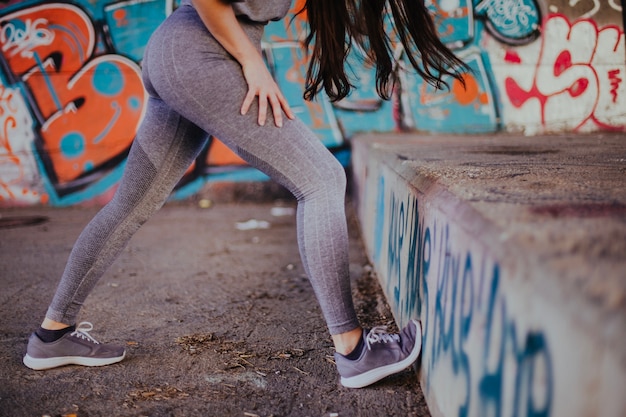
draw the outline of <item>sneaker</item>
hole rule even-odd
[[[360,388],[374,383],[385,377],[401,371],[414,363],[417,359],[421,350],[421,322],[413,320],[398,334],[387,334],[384,327],[376,327],[368,331],[364,331],[365,345],[359,359],[351,360],[341,354],[335,353],[335,360],[341,379],[341,385],[350,388]]]
[[[103,366],[121,361],[125,356],[125,347],[108,344],[101,344],[88,333],[94,328],[90,322],[81,322],[73,332],[67,333],[56,341],[45,344],[34,332],[30,337],[27,347],[27,352],[22,362],[28,367],[35,370],[43,370],[73,364],[88,366]]]

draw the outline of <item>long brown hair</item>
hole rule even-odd
[[[367,57],[376,67],[376,89],[379,96],[384,99],[390,99],[393,84],[394,58],[390,36],[385,29],[386,4],[388,3],[393,19],[395,30],[405,50],[411,65],[424,80],[438,88],[448,87],[447,83],[441,79],[445,75],[452,76],[464,84],[464,80],[459,70],[468,68],[455,54],[438,39],[432,18],[422,0],[306,0],[305,5],[298,13],[307,13],[310,31],[305,39],[305,47],[313,46],[310,63],[307,71],[304,98],[311,101],[323,88],[332,102],[345,98],[354,87],[346,74],[345,61],[355,42],[362,48]]]

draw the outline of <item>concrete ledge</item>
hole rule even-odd
[[[360,135],[353,140],[353,177],[356,203],[366,247],[399,325],[403,326],[409,318],[420,317],[425,327],[420,379],[433,416],[564,416],[601,416],[622,417],[626,415],[626,232],[626,136],[606,134],[532,137],[508,136],[420,136],[411,134]]]

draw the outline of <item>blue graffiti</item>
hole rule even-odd
[[[385,214],[385,203],[384,199],[385,193],[385,181],[383,176],[380,176],[377,187],[376,215],[374,232],[375,236],[382,236],[383,234]],[[375,263],[379,263],[382,252],[382,239],[376,239],[375,243],[374,252],[373,256]]]
[[[542,16],[541,9],[535,0],[481,0],[475,7],[475,11],[477,16],[485,20],[486,29],[497,39],[502,42],[513,45],[521,45],[529,43],[535,40],[539,35]]]
[[[495,417],[502,416],[503,400],[503,391],[504,365],[506,357],[513,358],[516,372],[515,379],[515,390],[513,398],[513,412],[512,417],[524,416],[533,417],[549,417],[551,408],[553,391],[553,378],[550,354],[545,336],[540,332],[530,332],[526,334],[523,345],[519,347],[516,323],[507,316],[505,300],[499,296],[500,272],[496,265],[493,271],[489,298],[485,338],[485,345],[479,389],[481,397],[481,407],[483,415],[488,415],[489,409]],[[535,373],[541,367],[545,375],[545,382],[541,384],[535,384]],[[541,395],[544,399],[544,403],[540,405],[534,395],[537,386],[545,387]],[[494,369],[489,369],[488,362],[496,357],[496,364]],[[519,411],[526,409],[524,413]]]
[[[417,199],[408,197],[406,201],[400,201],[392,194],[389,206],[391,217],[388,240],[388,274],[390,281],[396,283],[392,295],[398,308],[410,315],[414,312],[421,312],[422,299],[420,297],[420,279],[424,266],[425,251],[423,226],[418,219],[419,212]],[[425,257],[430,258],[430,244]],[[405,244],[408,253],[408,257],[404,257]],[[406,266],[402,265],[402,259],[406,259]]]
[[[434,223],[426,226],[417,198],[409,193],[404,200],[391,191],[388,201],[387,293],[393,298],[394,311],[401,320],[420,316],[424,325],[423,343],[427,388],[433,375],[441,367],[450,367],[455,378],[462,380],[466,391],[457,395],[462,399],[455,413],[460,417],[465,417],[478,410],[480,416],[505,416],[505,401],[511,417],[549,417],[552,408],[553,388],[553,368],[548,340],[540,329],[520,332],[516,317],[508,313],[506,299],[501,291],[501,271],[499,263],[475,262],[476,255],[469,251],[462,252],[455,249],[451,234],[451,225]],[[485,333],[483,343],[468,345],[472,330]],[[505,381],[514,380],[514,387],[505,387]]]
[[[142,1],[126,1],[110,4],[103,7],[103,28],[108,35],[107,40],[111,45],[112,49],[138,62],[142,61],[144,48],[151,34],[166,17],[171,10],[171,4],[166,0],[144,0]]]
[[[470,362],[465,347],[471,323],[471,314],[467,312],[464,303],[472,298],[467,296],[472,293],[472,279],[471,256],[467,254],[463,263],[460,255],[453,256],[450,245],[448,225],[441,230],[446,238],[441,240],[440,261],[442,263],[441,274],[437,283],[435,294],[435,308],[433,320],[433,336],[430,369],[432,370],[443,355],[451,355],[452,363],[452,368],[454,375],[465,379],[467,390],[464,403],[458,410],[459,417],[467,417],[471,398],[469,390],[471,382]],[[456,302],[459,298],[456,293],[461,289],[460,300],[460,305]],[[456,312],[459,306],[461,311]]]
[[[540,34],[543,13],[540,2],[536,0],[431,0],[426,3],[433,17],[439,38],[454,51],[471,69],[465,76],[465,87],[459,86],[455,80],[450,78],[445,80],[452,87],[448,90],[436,90],[411,71],[399,71],[400,102],[403,106],[400,112],[401,127],[433,132],[466,133],[487,133],[502,130],[498,91],[494,88],[495,82],[489,59],[481,44],[484,33],[488,33],[502,43],[517,46],[533,42]],[[410,68],[405,62],[399,66],[403,69]]]
[[[476,48],[469,48],[457,54],[471,68],[472,73],[465,76],[465,88],[449,76],[446,80],[451,86],[450,90],[438,90],[427,83],[415,73],[405,73],[401,74],[403,101],[405,108],[402,109],[403,122],[406,127],[427,131],[462,133],[486,133],[498,131],[501,127],[498,107],[490,77],[491,70],[488,57]]]

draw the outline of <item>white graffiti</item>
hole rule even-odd
[[[18,27],[15,23],[11,22],[5,24],[0,32],[0,42],[2,45],[2,50],[8,56],[14,56],[19,54],[25,58],[31,58],[33,55],[33,50],[40,46],[50,45],[54,39],[54,33],[45,28],[49,22],[45,19],[36,19],[34,22],[27,18],[23,23],[23,28]]]
[[[590,10],[580,16],[580,18],[590,18],[596,15],[601,9],[601,0],[590,0],[593,4],[590,9]],[[622,8],[618,0],[608,0],[608,4],[610,8],[616,11],[621,12]],[[574,7],[584,0],[569,0],[568,7]]]
[[[611,8],[617,11],[621,12],[623,9],[621,5],[621,4],[618,3],[617,0],[609,0],[608,3]]]
[[[594,4],[591,10],[579,17],[584,18],[588,18],[594,16],[600,9],[600,1],[598,0],[593,0],[593,4]],[[569,0],[569,6],[572,7],[576,6],[581,0]]]
[[[476,12],[487,11],[497,27],[508,29],[518,26],[529,26],[532,20],[537,20],[537,13],[536,9],[527,4],[522,0],[484,0],[476,8]]]
[[[42,197],[38,176],[38,172],[30,145],[34,141],[32,127],[33,123],[24,100],[18,90],[7,88],[0,84],[0,202],[9,201],[15,204],[30,204],[40,202]]]

